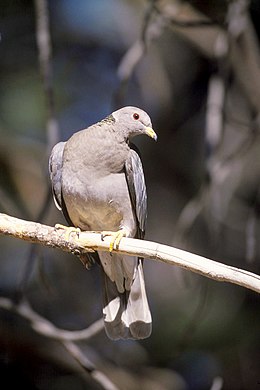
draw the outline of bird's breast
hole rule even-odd
[[[121,227],[127,225],[129,231],[135,232],[135,219],[132,208],[131,202],[124,170],[124,165],[130,149],[126,143],[116,143],[114,139],[98,129],[95,132],[95,137],[90,137],[91,133],[84,131],[69,140],[66,145],[63,156],[62,179],[62,193],[69,216],[74,225],[84,230],[111,230],[116,231]]]
[[[70,218],[75,226],[79,227],[83,230],[111,230],[115,231],[120,228],[127,214],[131,214],[131,219],[133,219],[132,214],[132,209],[126,181],[123,173],[112,174],[101,177],[90,177],[83,175],[76,174],[73,179],[69,176],[63,180],[62,186],[64,199]]]

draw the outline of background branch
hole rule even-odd
[[[0,308],[6,310],[13,311],[30,322],[31,327],[38,333],[46,337],[59,341],[68,352],[89,375],[105,390],[116,390],[118,389],[103,372],[99,371],[96,366],[92,363],[86,355],[86,352],[82,353],[80,347],[73,341],[84,340],[86,341],[101,331],[104,327],[103,319],[98,320],[87,328],[79,331],[69,331],[57,328],[55,325],[34,311],[28,302],[24,300],[17,304],[7,298],[2,297],[0,300]]]
[[[133,255],[163,262],[168,264],[175,265],[218,281],[223,281],[239,285],[260,293],[260,276],[247,271],[230,266],[169,246],[147,241],[128,238],[123,238],[120,243],[118,253]],[[0,234],[8,235],[31,242],[38,243],[78,255],[88,252],[101,251],[109,251],[110,238],[106,237],[102,241],[101,234],[94,232],[82,232],[78,235],[73,233],[70,236],[69,241],[65,239],[65,230],[59,229],[33,222],[26,221],[2,214],[0,214]]]
[[[52,53],[50,32],[49,23],[49,15],[47,1],[45,0],[35,0],[36,24],[36,37],[38,50],[39,64],[42,77],[45,96],[47,115],[46,121],[47,141],[48,145],[47,149],[47,153],[49,154],[53,146],[58,142],[59,138],[59,129],[58,124],[55,113],[54,102],[53,77],[52,64]]]
[[[36,0],[34,1],[36,21],[36,38],[38,54],[39,68],[42,79],[43,90],[45,101],[46,119],[46,157],[49,157],[52,147],[60,140],[59,127],[55,112],[53,76],[52,59],[52,51],[49,16],[48,2],[45,0]],[[22,295],[32,273],[33,265],[38,253],[38,247],[31,246],[28,257],[18,288],[17,294]],[[35,220],[40,221],[44,220],[48,212],[52,198],[49,179],[46,175],[47,192],[44,199],[37,216]],[[44,170],[46,172],[46,161],[45,159]]]

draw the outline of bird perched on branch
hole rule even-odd
[[[142,239],[144,237],[147,208],[147,201],[145,181],[140,157],[130,141],[135,136],[145,134],[156,140],[157,136],[152,127],[150,118],[147,113],[137,107],[125,107],[116,111],[101,121],[83,130],[74,133],[68,141],[56,144],[52,150],[49,162],[49,167],[55,204],[62,211],[70,226],[82,230],[101,231],[103,236],[111,235],[110,252],[98,252],[103,276],[103,311],[106,334],[112,339],[140,339],[148,337],[151,333],[152,321],[145,288],[142,259],[119,254],[114,251],[118,247],[122,237],[132,237]]]

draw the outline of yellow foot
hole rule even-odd
[[[110,254],[113,250],[114,249],[118,249],[119,247],[120,242],[123,237],[126,237],[127,234],[125,230],[121,229],[116,232],[108,231],[103,231],[101,234],[101,240],[104,240],[104,237],[108,236],[112,236],[109,248],[109,250]]]
[[[75,233],[78,238],[81,231],[79,228],[74,227],[70,227],[60,224],[55,224],[55,228],[56,230],[60,229],[65,230],[65,234],[64,237],[66,241],[69,241],[71,233]]]

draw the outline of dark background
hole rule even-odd
[[[260,92],[259,49],[260,3],[256,0],[243,7],[244,1],[189,1],[189,6],[173,1],[109,0],[65,0],[49,1],[53,78],[49,80],[55,98],[51,108],[59,126],[59,133],[52,135],[45,130],[48,116],[36,40],[36,18],[34,1],[3,1],[1,8],[0,117],[0,212],[21,218],[52,225],[66,222],[49,200],[48,157],[53,141],[66,140],[72,133],[101,119],[114,110],[125,105],[139,106],[148,112],[158,136],[157,143],[143,136],[135,141],[141,151],[148,193],[148,215],[146,239],[178,247],[259,274],[260,192],[260,149],[259,130]],[[139,342],[130,341],[112,342],[101,332],[90,340],[77,342],[80,349],[121,389],[260,389],[260,322],[259,299],[256,293],[231,284],[215,282],[175,267],[146,260],[145,277],[153,318],[153,332],[149,339]],[[1,237],[0,286],[1,296],[16,302],[25,296],[35,311],[61,328],[69,330],[84,329],[101,317],[101,293],[98,266],[87,272],[77,258],[59,251],[36,246],[11,238]],[[0,307],[0,371],[9,386],[24,386],[28,389],[66,389],[101,388],[88,376],[82,376],[80,367],[60,344],[32,330],[29,322],[14,312]],[[132,70],[127,59],[123,68],[121,61],[128,50],[142,35],[147,46]],[[152,3],[165,11],[167,17],[161,17],[159,10],[148,13]],[[129,78],[122,84],[125,68],[129,70]],[[196,19],[198,25],[188,25]]]

